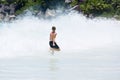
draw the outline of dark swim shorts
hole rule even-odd
[[[49,44],[51,48],[59,49],[59,47],[56,43],[55,41],[54,44],[56,45],[53,45],[53,41],[49,41]]]

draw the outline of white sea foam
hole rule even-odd
[[[75,13],[70,13],[67,15],[62,15],[53,19],[48,19],[50,20],[44,19],[39,19],[36,17],[32,16],[28,15],[30,16],[25,15],[24,17],[18,19],[11,23],[0,23],[1,27],[0,28],[0,58],[7,57],[14,57],[36,55],[36,54],[40,56],[41,55],[45,55],[49,50],[49,44],[48,46],[49,39],[49,35],[52,26],[56,26],[57,30],[56,29],[57,34],[57,38],[56,40],[58,44],[61,48],[61,52],[63,52],[70,53],[75,51],[80,52],[85,50],[89,50],[100,49],[109,50],[109,49],[114,51],[120,49],[120,21],[119,21],[112,19],[96,18],[91,20],[86,18],[82,15]]]

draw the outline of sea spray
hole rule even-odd
[[[89,19],[80,14],[76,13],[70,13],[66,15],[61,15],[52,19],[40,19],[32,15],[28,15],[28,14],[21,17],[18,17],[17,20],[14,21],[10,23],[0,23],[1,27],[0,28],[0,58],[9,57],[31,56],[38,55],[36,56],[40,56],[47,55],[49,52],[49,43],[48,45],[49,39],[49,35],[52,26],[56,26],[57,30],[56,29],[57,35],[56,42],[57,42],[61,49],[61,52],[64,53],[71,53],[76,51],[79,52],[89,50],[101,49],[103,50],[104,48],[104,51],[111,50],[115,51],[120,49],[120,21],[119,21],[112,19],[97,18],[93,19]]]

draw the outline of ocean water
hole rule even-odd
[[[86,18],[82,15],[75,13],[70,13],[67,15],[63,15],[56,17],[53,19],[38,19],[38,18],[31,15],[27,15],[23,17],[20,17],[16,20],[10,23],[5,22],[1,22],[0,25],[0,80],[120,80],[120,26],[120,21],[118,21],[114,19],[108,19],[102,18],[88,19]],[[48,45],[49,39],[49,33],[51,32],[51,28],[52,26],[56,26],[57,30],[56,29],[57,35],[56,41],[61,48],[61,52],[56,52],[52,55]]]

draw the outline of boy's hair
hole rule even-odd
[[[56,30],[56,27],[54,26],[52,26],[52,30]]]

